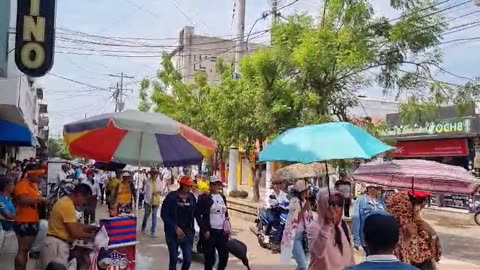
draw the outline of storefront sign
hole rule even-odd
[[[17,0],[16,42],[15,49],[15,62],[20,71],[29,76],[34,77],[39,77],[44,75],[53,67],[54,50],[55,16],[56,0]]]
[[[470,208],[470,204],[469,200],[473,197],[469,195],[455,194],[445,194],[443,198],[442,206],[444,207],[448,207],[464,209],[468,209]]]
[[[444,121],[430,122],[423,125],[419,125],[417,124],[413,125],[409,125],[395,126],[385,131],[381,136],[392,136],[411,135],[418,134],[433,135],[440,134],[463,133],[469,133],[471,130],[471,119],[457,119],[459,120]]]
[[[410,158],[415,157],[419,158],[426,157],[449,157],[468,156],[469,153],[468,148],[467,139],[447,139],[439,140],[411,141],[400,141],[395,145],[396,149],[395,157],[404,158]]]
[[[9,34],[10,12],[10,1],[0,1],[0,78],[7,77],[8,56],[9,54]]]

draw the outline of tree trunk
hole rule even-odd
[[[261,167],[260,165],[256,165],[254,170],[253,193],[253,201],[256,203],[260,201],[260,190],[259,190],[261,178]]]

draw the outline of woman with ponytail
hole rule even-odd
[[[341,270],[354,265],[353,249],[351,245],[350,232],[346,223],[342,220],[344,203],[345,201],[342,193],[335,191],[329,193],[326,189],[319,191],[317,205],[318,220],[307,227],[307,233],[311,253],[310,259],[309,270]]]

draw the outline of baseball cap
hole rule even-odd
[[[191,177],[189,176],[182,176],[179,181],[179,184],[182,185],[192,187],[193,185],[193,181]]]
[[[409,195],[419,199],[425,199],[431,196],[431,193],[419,191],[409,191],[408,193]]]
[[[123,171],[121,176],[123,177],[128,176],[126,177],[130,177],[130,173],[128,171],[124,171],[124,173]]]
[[[219,183],[221,184],[222,183],[221,179],[217,178],[219,177],[213,176],[212,176],[210,180],[210,184]]]

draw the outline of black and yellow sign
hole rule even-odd
[[[15,47],[15,62],[20,71],[29,76],[34,77],[39,77],[45,75],[53,66],[55,36],[55,18],[56,0],[17,0],[16,44]]]

